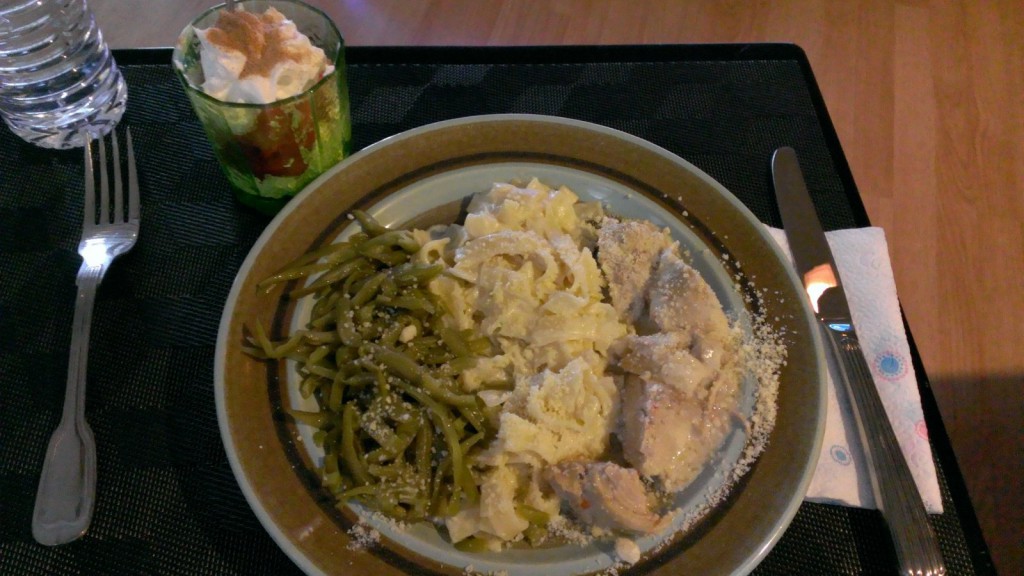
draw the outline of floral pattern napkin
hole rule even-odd
[[[868,364],[893,428],[928,512],[941,513],[943,509],[926,425],[924,420],[916,377],[901,313],[885,235],[881,228],[872,227],[826,232],[849,302],[853,321]],[[822,449],[815,473],[806,496],[806,500],[869,508],[876,508],[848,400],[830,354],[825,354],[829,362],[829,373],[826,427]],[[788,243],[782,230],[769,228],[770,234],[788,256]]]

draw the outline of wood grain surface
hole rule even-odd
[[[1020,1],[845,1],[503,0],[311,0],[335,20],[349,45],[515,45],[788,42],[800,45],[808,55],[873,224],[885,229],[901,301],[997,567],[1002,574],[1024,574],[1024,496],[1020,487],[1024,446],[1024,323],[1024,76],[1024,8]],[[91,0],[92,7],[107,41],[115,48],[170,46],[189,19],[214,3],[200,0]]]

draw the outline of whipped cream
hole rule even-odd
[[[321,78],[333,70],[322,49],[313,45],[307,36],[300,32],[294,23],[272,7],[260,14],[243,11],[222,11],[216,25],[205,30],[195,29],[201,44],[200,57],[205,79],[201,87],[205,93],[218,100],[237,103],[266,104],[294,96],[310,88]]]

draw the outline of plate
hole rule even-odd
[[[468,566],[482,573],[571,575],[615,569],[617,557],[610,543],[473,554],[457,551],[426,524],[399,530],[391,523],[369,518],[356,506],[337,507],[319,488],[315,468],[318,456],[307,430],[281,417],[282,407],[301,404],[287,364],[256,361],[241,350],[245,326],[261,318],[279,335],[302,325],[308,306],[256,292],[255,284],[307,250],[329,243],[352,228],[349,211],[362,208],[388,226],[422,226],[455,220],[465,199],[499,181],[528,181],[533,176],[550,185],[566,185],[585,200],[599,200],[615,215],[648,219],[672,232],[732,316],[758,318],[786,346],[788,359],[780,374],[774,427],[765,450],[737,483],[730,480],[730,471],[743,464],[748,431],[737,425],[711,466],[676,499],[687,525],[664,542],[651,536],[637,541],[645,553],[637,568],[646,573],[747,574],[776,543],[798,509],[817,460],[824,426],[824,363],[821,341],[798,281],[760,222],[726,189],[688,162],[644,140],[594,124],[546,116],[500,115],[463,118],[425,126],[384,140],[347,159],[309,185],[279,213],[256,242],[237,275],[222,316],[216,354],[215,389],[221,435],[236,479],[256,515],[281,548],[308,574],[372,573],[380,575],[410,573],[465,574]],[[353,528],[358,522],[381,536],[373,546],[365,547]],[[756,381],[747,379],[741,411],[754,411]]]

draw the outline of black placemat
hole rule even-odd
[[[0,129],[0,574],[295,574],[299,570],[276,546],[251,512],[232,475],[220,439],[213,397],[213,358],[219,317],[236,270],[269,219],[237,205],[171,69],[169,50],[116,52],[131,93],[124,122],[132,128],[142,190],[142,231],[137,247],[113,266],[98,293],[90,351],[87,415],[97,439],[99,470],[95,516],[88,534],[72,544],[49,549],[35,543],[29,530],[35,490],[47,441],[60,418],[74,301],[83,190],[81,151],[55,152],[33,148]],[[867,218],[807,62],[799,48],[783,45],[630,47],[349,49],[349,73],[356,149],[422,124],[466,115],[515,112],[557,115],[600,123],[645,138],[682,156],[721,182],[767,224],[780,225],[767,169],[771,152],[781,144],[797,147],[813,195],[827,229],[866,225]],[[878,512],[806,503],[756,574],[895,574],[894,553]],[[951,575],[994,572],[920,364],[923,405],[935,449],[945,514],[932,517]]]

